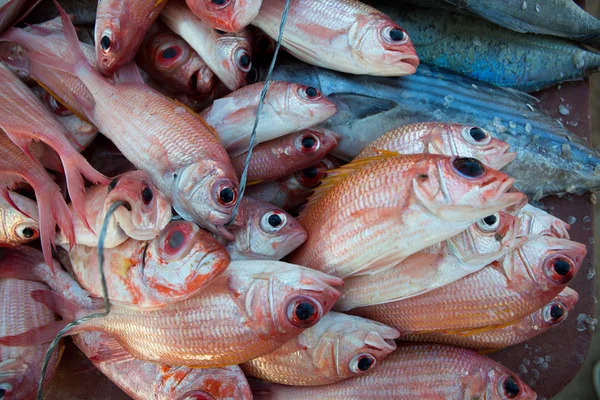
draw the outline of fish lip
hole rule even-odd
[[[400,62],[409,65],[408,72],[409,70],[411,75],[412,74],[416,73],[417,69],[420,64],[420,60],[418,56],[414,55],[407,55],[401,59]]]
[[[516,158],[517,154],[516,152],[512,152],[508,151],[508,146],[505,150],[504,148],[504,153],[499,156],[497,164],[499,165],[499,169],[503,168],[507,165],[511,163]]]

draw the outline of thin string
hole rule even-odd
[[[248,153],[245,161],[242,175],[240,181],[239,194],[234,207],[230,221],[225,225],[230,225],[234,223],[237,216],[240,204],[244,194],[247,182],[247,177],[249,165],[252,155],[260,114],[262,110],[264,102],[270,83],[271,77],[281,45],[284,29],[287,19],[290,4],[290,0],[286,0],[279,28],[279,33],[274,53],[268,72],[263,89],[262,89],[256,114],[249,145]]]
[[[54,351],[62,338],[70,329],[79,325],[91,319],[96,318],[103,317],[109,314],[110,310],[110,303],[108,293],[106,280],[103,267],[104,265],[104,244],[109,220],[118,207],[123,206],[130,209],[130,205],[124,201],[117,201],[109,207],[103,223],[99,238],[98,247],[98,252],[99,268],[101,279],[102,290],[104,299],[104,312],[91,314],[74,321],[65,326],[57,335],[50,345],[45,355],[44,362],[42,367],[40,379],[38,384],[37,397],[38,400],[43,400],[43,383],[50,360]]]

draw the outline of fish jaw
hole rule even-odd
[[[224,6],[219,6],[214,4],[209,0],[186,0],[187,5],[194,14],[209,24],[212,28],[227,32],[237,32],[243,29],[257,16],[263,0],[233,0]]]

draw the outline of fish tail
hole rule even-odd
[[[57,186],[54,183],[51,188],[43,191],[36,189],[36,194],[38,206],[41,245],[45,261],[54,273],[54,267],[52,261],[52,246],[54,246],[55,228],[57,224],[61,231],[72,246],[75,244],[75,236],[71,213],[62,196]]]

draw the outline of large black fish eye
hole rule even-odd
[[[212,2],[213,3],[217,5],[222,5],[226,3],[228,1],[226,0],[211,0]]]
[[[476,127],[472,128],[469,131],[470,136],[476,141],[481,141],[487,138],[487,136],[485,132],[480,128]]]
[[[486,170],[483,164],[479,160],[472,158],[458,158],[453,161],[453,165],[456,171],[457,171],[462,175],[468,178],[476,178],[481,176],[485,174]]]
[[[502,387],[503,387],[505,396],[510,399],[516,398],[520,392],[520,388],[517,382],[513,377],[509,376],[504,381]]]
[[[107,50],[111,47],[111,40],[108,36],[104,35],[101,39],[101,42],[100,42],[102,49],[106,51]]]
[[[551,318],[554,320],[560,319],[564,314],[564,310],[561,305],[556,304],[552,306],[550,312]]]
[[[281,217],[280,216],[276,214],[273,214],[268,217],[268,222],[271,227],[277,227],[281,225],[283,221]]]
[[[31,228],[28,227],[23,229],[22,233],[25,238],[30,238],[34,236],[35,232],[32,228]]]
[[[391,30],[390,29],[389,34],[391,40],[396,41],[403,41],[405,38],[405,34],[401,29],[395,28]]]
[[[569,273],[571,268],[571,264],[567,261],[563,259],[557,259],[554,263],[554,269],[557,274],[561,276],[565,276]]]

